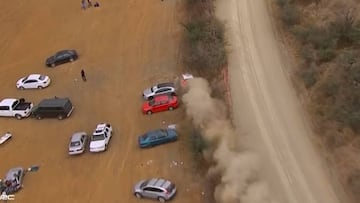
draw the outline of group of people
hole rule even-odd
[[[2,192],[9,193],[13,193],[11,192],[16,191],[16,189],[19,185],[18,180],[17,182],[15,178],[13,181],[9,180],[6,180],[4,181],[0,179],[0,193],[4,193]]]
[[[81,3],[82,9],[86,9],[88,7],[89,8],[93,6],[96,7],[100,7],[100,6],[99,2],[95,2],[94,5],[92,4],[91,0],[81,0]],[[87,2],[87,6],[86,4]]]

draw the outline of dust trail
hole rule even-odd
[[[245,151],[240,149],[238,137],[230,121],[227,117],[225,108],[221,101],[211,97],[211,89],[207,81],[202,78],[195,78],[188,81],[187,92],[183,95],[182,100],[186,107],[186,113],[192,120],[195,127],[201,130],[201,134],[206,141],[210,143],[210,148],[204,153],[204,157],[214,165],[208,170],[208,177],[221,177],[215,189],[214,197],[217,203],[272,203],[276,202],[270,196],[267,185],[259,179],[258,173],[260,168],[258,157],[253,153],[249,151]]]

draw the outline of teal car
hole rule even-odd
[[[175,129],[158,129],[156,130],[150,131],[140,136],[139,135],[138,141],[139,147],[142,148],[152,147],[157,145],[164,144],[169,142],[173,142],[177,140],[178,135]]]

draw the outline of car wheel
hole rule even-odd
[[[150,115],[152,114],[152,111],[147,111],[147,114]]]
[[[107,150],[108,146],[108,144],[105,144],[105,150]]]
[[[135,195],[139,200],[140,198],[141,200],[142,196],[141,194],[136,192]]]
[[[38,89],[43,89],[43,87],[42,86],[38,86]]]
[[[61,120],[65,117],[61,114],[59,116],[58,114],[58,119]]]
[[[56,65],[57,64],[53,63],[52,62],[51,67],[55,67]]]
[[[167,108],[170,110],[168,111],[171,111],[175,109],[172,107]]]
[[[173,92],[172,91],[171,96],[176,96],[176,94],[177,93]]]
[[[165,203],[163,202],[167,201],[162,197],[158,197],[159,202]]]
[[[24,90],[25,88],[22,86],[19,87],[20,90]]]
[[[35,117],[39,120],[41,120],[43,118],[39,115],[38,115]]]
[[[74,61],[74,58],[70,58],[69,61],[72,62]]]
[[[151,100],[155,97],[151,96],[150,96],[149,95],[148,100]]]
[[[23,117],[19,114],[15,114],[15,118],[19,120],[23,119],[21,118]]]

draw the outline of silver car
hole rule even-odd
[[[156,199],[161,202],[164,202],[173,198],[176,193],[176,188],[174,184],[167,180],[160,178],[154,178],[140,181],[135,185],[134,190],[134,195],[138,198],[145,198]]]
[[[170,82],[166,82],[168,83],[160,83],[144,90],[143,93],[143,98],[147,100],[152,99],[155,97],[153,96],[164,94],[176,95],[175,92],[175,84]]]
[[[69,147],[69,155],[74,155],[83,153],[85,151],[86,145],[88,138],[87,134],[84,132],[77,132],[73,134],[70,140]]]

